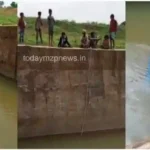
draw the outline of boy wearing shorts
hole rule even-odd
[[[52,9],[49,9],[49,15],[47,19],[48,23],[48,27],[49,41],[49,46],[53,46],[53,38],[54,28],[55,20],[53,16],[52,15]]]
[[[114,49],[115,47],[115,42],[116,34],[118,26],[118,24],[116,20],[115,21],[115,17],[114,14],[111,14],[110,19],[111,19],[110,24],[109,30],[110,36],[110,48]]]
[[[25,27],[24,14],[25,13],[20,13],[20,17],[18,21],[19,35],[19,43],[24,43],[24,37]]]
[[[42,36],[42,25],[43,25],[41,17],[41,12],[38,12],[38,18],[37,16],[35,24],[36,38],[36,44],[38,44],[38,38],[40,35],[41,45],[43,43]]]

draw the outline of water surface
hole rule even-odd
[[[128,42],[126,49],[126,134],[126,144],[133,144],[136,142],[142,141],[146,139],[150,139],[150,84],[150,31],[150,2],[127,2],[126,5],[126,20],[127,24],[126,31],[126,39]]]
[[[127,144],[133,144],[139,141],[142,141],[150,138],[150,46],[139,44],[131,43],[127,45],[126,56],[126,134],[126,140]]]
[[[71,148],[94,148],[124,148],[125,146],[125,133],[123,130],[119,130],[117,131],[109,131],[105,132],[99,131],[95,132],[83,133],[82,136],[79,132],[79,134],[74,134],[56,135],[42,137],[39,137],[24,139],[19,140],[19,148]]]
[[[140,1],[142,2],[126,2],[126,23],[127,21],[126,28],[126,40],[131,43],[131,42],[143,44],[148,45],[150,45],[150,2],[146,2]]]
[[[12,81],[8,79],[1,76],[0,77],[0,148],[17,148],[17,90],[15,82]]]

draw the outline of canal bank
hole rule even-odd
[[[52,48],[40,46],[18,46],[18,58],[17,79],[19,95],[18,116],[18,136],[21,138],[59,134],[80,133],[94,131],[99,131],[113,129],[115,130],[125,128],[125,55],[124,51],[92,50],[82,49]],[[54,62],[52,59],[39,62],[34,60],[28,61],[23,60],[25,55],[28,58],[54,58],[61,59]],[[81,56],[85,58],[82,62],[80,59]],[[66,60],[71,58],[74,60]],[[65,58],[64,62],[62,58]],[[79,61],[76,61],[77,58]]]
[[[18,74],[19,100],[19,148],[124,148],[125,138],[125,131],[116,129],[125,127],[124,120],[125,122],[124,115],[124,91],[125,74],[124,70],[125,56],[125,52],[121,51],[100,51],[92,50],[92,52],[82,49],[66,49],[50,48],[31,46],[19,46],[18,53]],[[23,61],[23,56],[37,56],[41,58],[46,55],[47,56],[84,56],[88,59],[84,62],[72,62],[68,63],[60,61],[55,63],[49,62],[41,62],[40,64],[37,62]],[[84,113],[87,91],[90,91],[90,96],[88,99],[86,114]],[[88,72],[89,62],[91,62],[92,66]],[[81,118],[84,119],[84,128],[83,128]],[[113,129],[110,132],[109,129]]]
[[[4,74],[3,75],[13,79],[16,77],[16,65],[17,67],[16,62],[17,64],[16,60],[17,42],[17,26],[0,26],[0,74]]]

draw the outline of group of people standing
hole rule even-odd
[[[115,21],[115,16],[112,14],[111,13],[110,20],[109,33],[105,35],[103,41],[100,46],[101,48],[106,49],[115,48],[115,42],[116,34],[118,26],[116,19]],[[86,31],[87,30],[83,30],[82,35],[80,47],[83,48],[96,48],[97,46],[98,41],[102,39],[100,38],[98,38],[95,32],[91,32],[89,36]],[[48,26],[48,32],[49,46],[53,46],[53,43],[54,27],[56,21],[52,15],[52,9],[49,9],[48,12],[47,22]],[[39,44],[39,37],[40,39],[40,43],[43,44],[42,31],[43,22],[41,17],[42,13],[40,12],[38,12],[38,16],[35,21],[36,42],[36,44]],[[20,12],[20,17],[18,21],[19,35],[19,43],[24,43],[24,36],[26,25],[26,23],[24,19],[24,13]],[[58,43],[58,47],[71,47],[71,45],[65,32],[62,32]]]
[[[37,16],[35,23],[36,39],[36,44],[40,43],[39,42],[39,37],[40,39],[41,45],[43,42],[42,34],[42,30],[43,22],[41,16],[42,14],[39,10],[38,14],[38,18]],[[49,15],[47,19],[48,25],[49,42],[49,45],[52,46],[53,46],[53,38],[54,28],[55,20],[53,16],[52,15],[52,9],[49,9]],[[24,13],[21,12],[20,15],[20,17],[18,21],[19,35],[19,43],[24,43],[24,36],[26,25],[26,23],[24,19]]]

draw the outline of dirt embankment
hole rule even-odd
[[[17,15],[17,8],[13,8],[10,7],[6,8],[0,8],[0,14],[3,15],[7,15],[5,16],[10,15]]]

